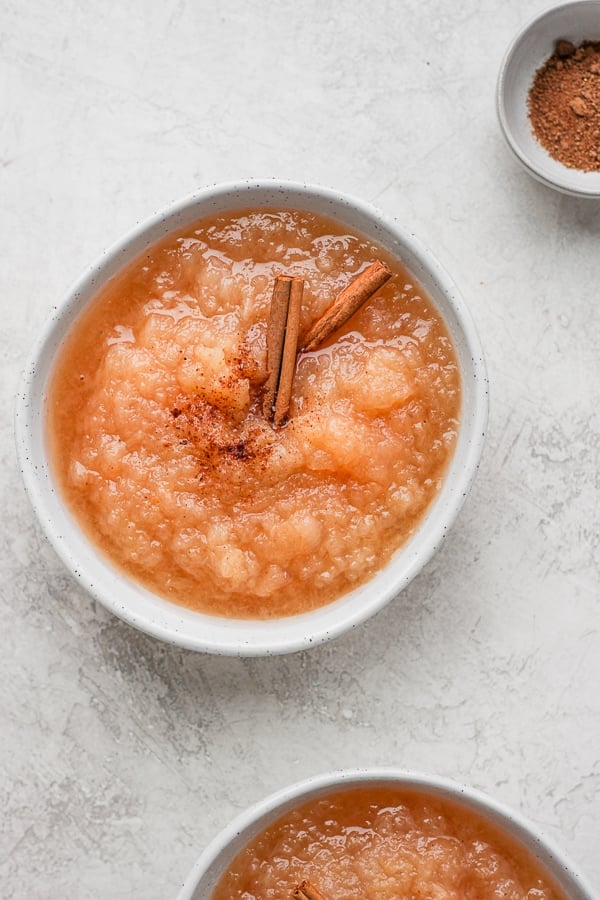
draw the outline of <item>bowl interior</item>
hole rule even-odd
[[[457,513],[475,473],[481,451],[487,412],[487,381],[480,346],[469,316],[453,285],[428,252],[369,207],[322,189],[252,183],[242,186],[222,186],[194,196],[142,226],[113,249],[80,280],[51,321],[27,371],[17,410],[17,439],[25,481],[38,516],[61,558],[93,595],[117,615],[154,636],[190,648],[211,652],[251,655],[290,652],[327,639],[366,619],[406,585],[434,552]],[[417,533],[371,581],[329,605],[303,615],[267,621],[226,619],[198,613],[168,602],[126,578],[105,559],[81,532],[56,491],[47,460],[44,426],[47,387],[55,356],[77,315],[104,282],[166,234],[215,211],[263,206],[306,208],[339,219],[382,244],[403,261],[428,292],[446,322],[459,358],[463,384],[462,418],[456,450],[443,488],[436,498]]]
[[[577,45],[584,40],[600,41],[600,0],[582,0],[551,9],[532,22],[515,40],[507,52],[501,71],[498,86],[498,113],[503,130],[509,145],[518,158],[532,174],[548,185],[574,195],[600,198],[600,172],[584,172],[569,168],[552,158],[533,136],[528,113],[527,98],[535,73],[554,51],[557,39],[566,39]]]
[[[178,900],[208,900],[217,883],[229,864],[249,841],[287,812],[311,800],[345,789],[370,785],[374,787],[392,787],[425,792],[461,805],[478,814],[506,832],[538,859],[571,900],[592,900],[590,889],[556,847],[536,833],[533,827],[519,815],[479,792],[439,777],[407,772],[397,769],[360,770],[332,773],[316,777],[278,792],[240,815],[221,832],[206,849],[194,867],[178,896]]]

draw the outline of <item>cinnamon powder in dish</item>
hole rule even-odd
[[[578,47],[565,40],[558,40],[554,52],[536,73],[528,98],[529,115],[534,135],[553,158],[568,167],[590,172],[600,170],[600,42],[585,41]]]

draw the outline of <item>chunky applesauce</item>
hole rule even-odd
[[[337,222],[303,211],[257,210],[221,214],[174,233],[133,262],[107,284],[73,326],[59,354],[49,390],[48,431],[52,459],[61,491],[83,529],[114,563],[159,595],[197,610],[225,616],[269,618],[303,612],[329,602],[368,579],[413,532],[438,491],[455,444],[460,406],[460,378],[454,350],[442,319],[411,273],[380,247]],[[394,276],[323,346],[298,356],[287,423],[275,428],[263,414],[261,398],[266,378],[266,329],[274,280],[280,273],[304,278],[300,328],[305,333],[341,291],[377,257],[389,264]]]
[[[391,788],[361,788],[347,790],[310,802],[285,815],[251,841],[231,862],[211,896],[211,900],[291,900],[295,887],[306,880],[327,900],[500,900],[568,900],[536,858],[503,831],[464,806],[423,793]]]

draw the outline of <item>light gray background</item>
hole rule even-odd
[[[569,199],[538,185],[518,168],[503,144],[495,118],[494,87],[501,56],[517,28],[546,5],[534,0],[369,2],[104,2],[3,0],[0,68],[4,110],[0,118],[2,364],[0,469],[2,524],[0,699],[1,703],[1,891],[3,898],[171,899],[198,854],[217,829],[248,804],[290,781],[337,766],[390,764],[434,772],[465,781],[520,809],[560,843],[600,888],[600,636],[598,632],[598,542],[600,203]],[[86,264],[136,222],[200,186],[244,176],[276,176],[325,184],[372,201],[428,242],[464,291],[486,348],[491,380],[491,420],[481,473],[455,528],[431,564],[395,602],[356,632],[319,649],[287,658],[247,661],[204,657],[159,644],[113,618],[78,589],[42,537],[21,485],[13,450],[12,403],[27,353],[49,310]]]

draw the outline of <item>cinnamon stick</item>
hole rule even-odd
[[[292,895],[295,900],[325,900],[322,894],[308,881],[304,880],[296,889]]]
[[[274,423],[277,427],[282,424],[288,414],[296,365],[301,307],[304,284],[303,278],[293,277],[291,285],[284,344],[281,365],[279,383],[277,389],[274,412]]]
[[[263,401],[263,414],[276,425],[281,425],[288,415],[297,356],[300,313],[304,283],[302,278],[283,276],[278,276],[275,282],[271,304],[267,334],[267,364],[268,374]]]
[[[274,407],[280,375],[291,286],[292,279],[287,276],[278,276],[275,281],[271,303],[267,331],[267,368],[268,374],[263,401],[263,413],[267,418],[273,419]]]
[[[388,266],[380,260],[376,260],[346,287],[339,295],[334,302],[312,326],[302,342],[302,349],[310,351],[315,349],[324,342],[336,331],[381,287],[388,281],[392,274]]]

